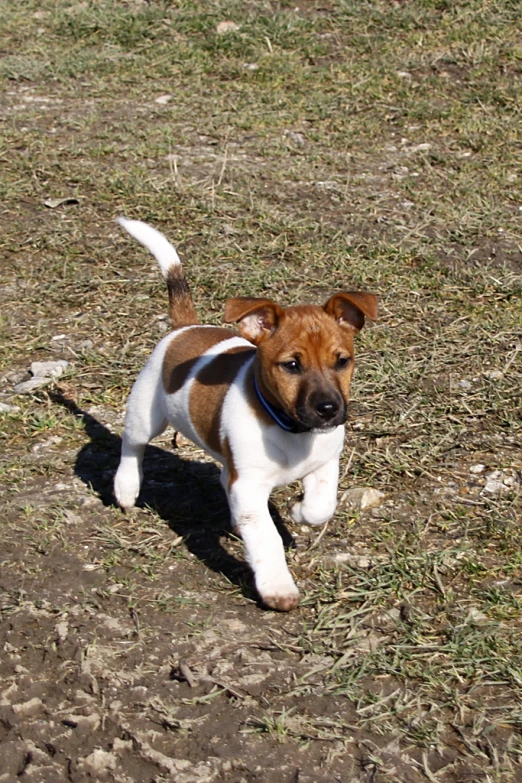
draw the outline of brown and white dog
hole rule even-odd
[[[144,222],[119,219],[120,224],[155,256],[167,281],[173,331],[160,341],[135,383],[128,400],[122,444],[122,456],[113,487],[118,502],[124,509],[133,506],[138,496],[142,479],[142,460],[145,446],[170,424],[222,464],[221,482],[227,495],[234,528],[241,535],[257,589],[265,605],[286,612],[299,604],[299,592],[286,564],[283,544],[267,509],[270,492],[276,486],[303,479],[303,498],[292,506],[291,515],[295,522],[321,526],[336,510],[339,467],[354,360],[353,335],[362,328],[366,317],[376,320],[377,297],[365,292],[338,292],[323,305],[301,305],[284,308],[265,298],[232,298],[225,303],[225,323],[238,323],[239,333],[228,328],[204,325],[199,323],[177,253],[164,236]]]

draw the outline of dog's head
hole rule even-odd
[[[284,309],[270,300],[253,298],[236,298],[227,300],[224,321],[238,323],[241,335],[258,347],[258,381],[262,392],[270,403],[282,409],[296,424],[300,431],[327,431],[346,421],[350,387],[354,366],[354,352],[353,337],[364,325],[365,317],[375,320],[377,313],[377,301],[374,295],[361,292],[340,292],[333,295],[323,306],[311,305],[294,306]]]

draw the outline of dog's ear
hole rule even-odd
[[[372,294],[365,292],[340,292],[333,295],[324,306],[324,310],[336,320],[341,325],[346,325],[358,330],[363,328],[366,316],[375,322],[377,315],[377,298]]]
[[[224,319],[226,324],[237,322],[242,336],[254,344],[258,344],[276,329],[285,310],[270,300],[259,298],[239,297],[230,299],[226,301]]]

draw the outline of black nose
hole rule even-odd
[[[330,420],[335,417],[339,410],[339,406],[337,402],[330,400],[325,400],[316,404],[315,409],[317,413],[320,417],[326,421]]]

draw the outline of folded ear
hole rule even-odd
[[[336,320],[340,324],[345,324],[359,331],[364,326],[365,316],[369,317],[374,322],[377,316],[377,298],[372,294],[365,292],[340,292],[333,295],[324,306],[324,310]]]
[[[270,300],[259,298],[240,297],[226,300],[224,317],[225,323],[237,322],[242,336],[254,344],[258,344],[276,329],[285,310]]]

